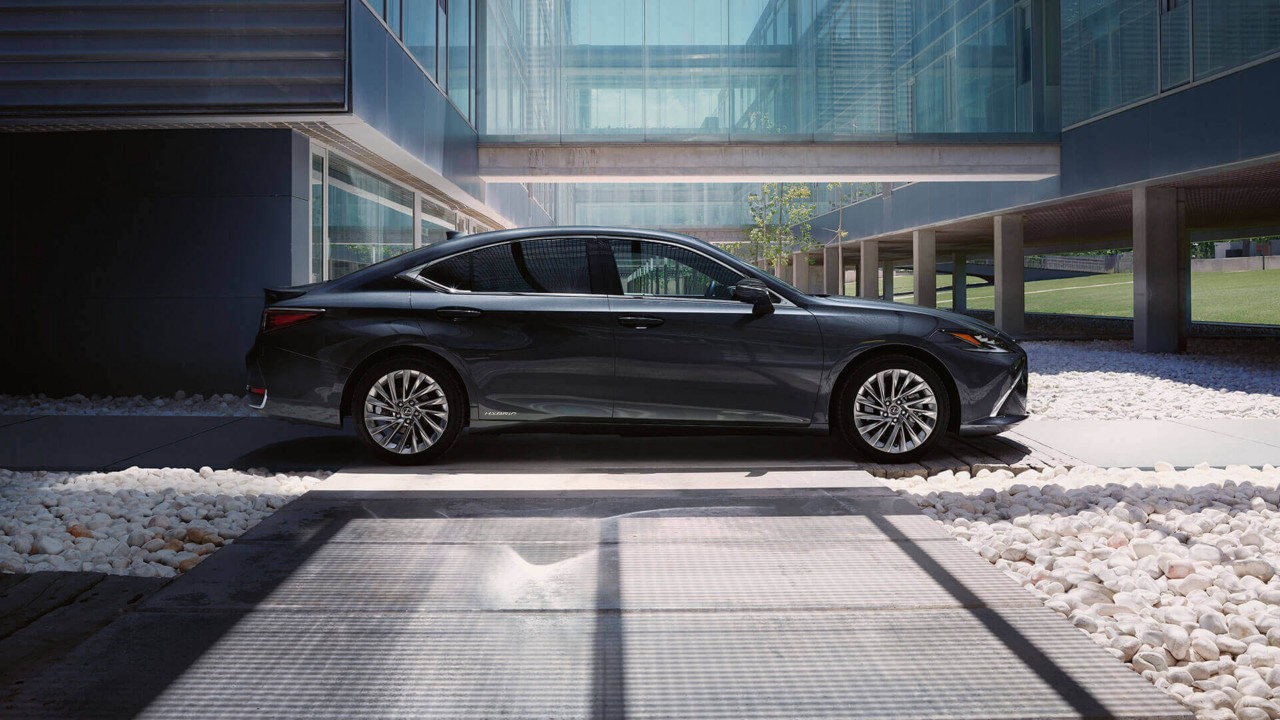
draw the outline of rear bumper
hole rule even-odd
[[[342,424],[340,405],[342,386],[331,366],[311,358],[255,343],[246,357],[248,385],[265,389],[259,403],[252,406],[261,414],[290,421],[339,429]]]

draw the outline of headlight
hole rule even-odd
[[[985,352],[1012,352],[1007,343],[996,337],[984,333],[960,330],[943,330],[942,332],[968,345],[970,350]]]

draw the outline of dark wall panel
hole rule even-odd
[[[1065,194],[1081,193],[1203,170],[1280,153],[1280,93],[1280,60],[1274,60],[1186,89],[1062,133],[1062,189]]]
[[[3,290],[6,345],[15,351],[1,354],[0,392],[147,394],[186,392],[241,392],[243,385],[243,358],[256,332],[263,286],[292,284],[305,278],[307,257],[306,139],[290,130],[180,130],[95,133],[44,133],[0,136],[0,153],[10,161],[0,189],[12,208],[0,222],[0,257],[11,275]],[[75,194],[65,191],[67,178],[75,178]]]
[[[322,110],[344,110],[346,103],[346,2],[342,0],[259,0],[244,2],[208,0],[197,3],[73,2],[66,0],[18,0],[0,5],[0,116],[12,116],[121,113],[202,113]]]
[[[366,5],[358,0],[351,2],[352,108],[353,114],[474,197],[483,197],[483,184],[478,177],[478,134]]]

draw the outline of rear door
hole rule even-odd
[[[733,299],[731,288],[744,276],[711,256],[674,243],[646,239],[608,238],[618,282],[609,297],[617,359],[614,413],[615,420],[725,424],[805,425],[811,422],[824,362],[817,320],[808,311],[779,299],[772,314],[756,317],[750,305]]]
[[[441,291],[417,290],[412,295],[413,310],[430,342],[453,354],[465,365],[470,381],[473,421],[606,420],[612,416],[613,322],[605,295],[592,293],[588,238],[566,237],[511,241],[471,250],[430,263],[419,276]]]

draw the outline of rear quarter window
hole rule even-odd
[[[438,261],[426,267],[421,274],[424,279],[451,289],[472,292],[589,294],[591,290],[586,239],[537,239],[489,246],[466,252]]]

